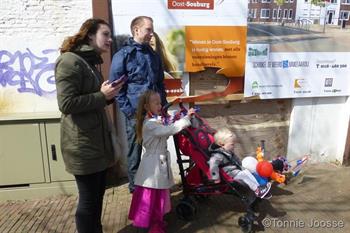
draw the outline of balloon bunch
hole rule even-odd
[[[251,156],[246,156],[248,157],[243,158],[242,163],[242,167],[250,171],[254,176],[260,185],[266,185],[268,182],[268,176],[263,176],[263,175],[267,175],[267,173],[261,175],[258,172],[259,169],[261,172],[261,165],[258,166],[259,163],[257,159]]]
[[[264,159],[264,142],[262,139],[261,144],[261,146],[258,146],[256,150],[256,158],[250,156],[246,157],[242,160],[242,167],[248,169],[255,177],[261,186],[262,185],[266,184],[269,180],[273,180],[279,183],[285,183],[286,179],[285,176],[274,169],[273,164],[265,160]]]
[[[261,146],[258,146],[256,150],[256,155],[258,162],[257,170],[258,174],[264,177],[267,177],[279,183],[285,183],[286,180],[285,175],[282,174],[275,169],[274,170],[273,164],[265,160],[264,159],[264,150],[265,152],[264,140],[261,141]]]
[[[252,173],[260,184],[266,184],[269,180],[273,180],[279,183],[287,183],[286,175],[296,176],[300,173],[302,167],[306,164],[310,157],[306,155],[300,159],[296,160],[296,164],[293,166],[289,163],[285,157],[279,156],[270,162],[264,159],[264,140],[261,141],[261,146],[258,146],[256,150],[256,159],[250,156],[246,157],[242,160],[242,167],[247,169],[252,172]]]

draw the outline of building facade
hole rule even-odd
[[[248,0],[248,10],[249,8],[248,16],[248,20],[251,22],[294,22],[295,20],[296,5],[297,0],[285,0],[282,4],[278,4],[279,1],[273,0]]]
[[[340,4],[340,10],[338,22],[338,25],[344,25],[342,26],[350,25],[349,14],[350,16],[350,0],[341,0]]]
[[[248,0],[248,22],[279,23],[296,23],[300,22],[312,24],[319,24],[340,25],[346,28],[346,25],[350,25],[349,14],[350,16],[350,0],[327,0],[323,3],[317,4],[310,0],[286,0],[282,1],[274,0]]]

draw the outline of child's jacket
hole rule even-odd
[[[168,137],[177,133],[191,124],[188,116],[183,118],[170,125],[163,125],[159,120],[152,118],[144,120],[143,132],[142,155],[140,165],[135,177],[135,185],[151,188],[160,189],[168,189],[174,185],[174,181],[171,168],[170,154],[167,148],[167,141]]]
[[[210,145],[209,150],[211,156],[209,162],[208,161],[212,181],[213,180],[220,180],[219,167],[219,166],[222,167],[225,172],[230,176],[234,178],[241,170],[241,161],[239,157],[233,153],[230,152],[225,150],[217,144],[214,143]]]

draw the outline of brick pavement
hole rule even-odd
[[[309,165],[303,174],[296,178],[289,184],[283,187],[274,186],[272,190],[273,196],[270,201],[264,201],[259,205],[260,213],[255,228],[255,232],[329,232],[333,231],[340,232],[350,232],[350,187],[347,183],[350,178],[350,167],[340,167],[330,164]],[[0,233],[12,232],[17,233],[48,232],[71,233],[76,232],[74,222],[74,215],[77,196],[61,196],[38,200],[0,202]],[[197,204],[197,214],[192,222],[188,222],[178,219],[174,210],[166,217],[168,224],[168,233],[214,233],[239,232],[238,219],[244,212],[243,206],[237,198],[227,195],[212,196],[203,202]],[[141,232],[134,228],[127,219],[127,215],[131,197],[125,184],[106,191],[103,217],[104,233],[134,233]],[[174,191],[171,196],[174,207],[182,196],[181,191]],[[263,223],[270,224],[270,227],[264,227]]]

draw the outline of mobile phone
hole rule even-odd
[[[127,75],[123,74],[125,75],[123,75],[119,78],[111,83],[111,86],[114,87],[120,83],[121,82],[125,82],[127,79]]]

